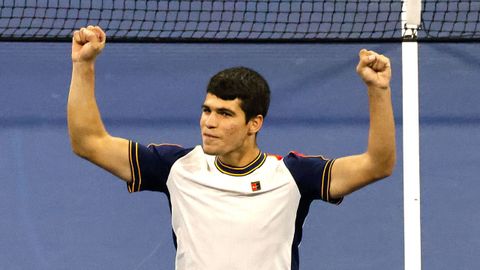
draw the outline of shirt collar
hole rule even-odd
[[[217,157],[215,159],[215,165],[218,170],[223,173],[228,175],[235,176],[244,176],[250,174],[254,171],[262,166],[265,161],[267,156],[266,153],[260,152],[258,156],[251,162],[245,166],[241,167],[237,167],[225,164]]]

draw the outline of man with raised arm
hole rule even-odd
[[[208,84],[200,118],[202,145],[188,148],[170,144],[154,144],[147,146],[125,139],[111,136],[104,127],[95,99],[94,86],[96,57],[105,48],[106,36],[100,27],[89,26],[75,32],[72,43],[72,78],[68,103],[68,125],[72,148],[76,154],[107,170],[126,182],[130,193],[145,190],[164,192],[169,199],[176,247],[176,269],[181,270],[201,269],[206,270],[242,269],[247,270],[299,270],[298,248],[302,235],[302,226],[312,202],[319,199],[331,203],[340,203],[344,196],[369,184],[390,175],[395,165],[395,131],[390,88],[391,69],[389,59],[372,51],[360,50],[357,72],[366,84],[370,111],[370,123],[367,150],[361,154],[325,160],[322,156],[307,156],[292,152],[283,157],[268,155],[257,146],[256,135],[262,127],[271,100],[269,86],[262,76],[249,68],[237,67],[226,69],[214,75]]]

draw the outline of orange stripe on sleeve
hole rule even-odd
[[[142,180],[140,167],[138,157],[138,143],[136,143],[135,154],[136,158],[136,162],[138,173],[138,184],[137,191],[140,191],[141,183]]]
[[[136,181],[136,179],[133,162],[132,153],[133,142],[131,141],[129,141],[129,158],[131,173],[131,181],[129,185],[128,186],[128,191],[130,192],[134,192],[135,189],[134,189]]]

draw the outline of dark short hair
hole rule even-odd
[[[266,116],[268,111],[270,100],[270,90],[267,81],[257,72],[251,69],[244,67],[233,67],[221,71],[213,76],[210,80],[207,87],[207,92],[216,96],[224,100],[233,100],[237,98],[241,100],[241,108],[245,113],[247,122],[251,119],[258,115]]]

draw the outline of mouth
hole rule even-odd
[[[217,139],[220,137],[211,134],[205,133],[204,133],[201,135],[205,138],[210,139]]]

